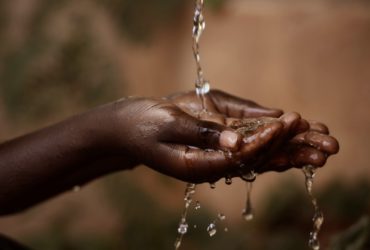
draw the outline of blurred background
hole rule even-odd
[[[325,214],[325,222],[320,237],[324,249],[343,249],[352,250],[369,249],[370,173],[370,5],[370,1],[324,0],[278,0],[207,0],[206,13],[207,28],[201,39],[201,55],[206,77],[211,82],[211,86],[253,100],[263,105],[301,113],[305,118],[322,121],[328,125],[341,144],[341,151],[318,172],[314,185],[314,191]],[[162,96],[179,91],[193,89],[195,70],[191,49],[191,33],[194,1],[176,0],[79,0],[0,0],[0,142],[61,120],[69,116],[124,96]],[[0,233],[16,239],[34,249],[90,249],[172,249],[177,233],[177,226],[182,210],[185,184],[154,172],[143,166],[132,171],[115,174],[90,183],[78,192],[66,193],[18,215],[0,218]],[[201,210],[191,210],[189,216],[189,233],[185,235],[182,249],[188,249],[289,250],[306,249],[313,211],[305,192],[303,174],[298,170],[290,170],[284,173],[268,173],[258,177],[254,185],[252,197],[256,218],[252,223],[243,222],[241,215],[246,195],[244,183],[235,179],[232,186],[226,186],[221,180],[213,191],[207,184],[198,186],[195,198],[201,202]],[[218,233],[210,239],[205,229],[216,217],[218,212],[224,213],[228,220],[218,225]]]

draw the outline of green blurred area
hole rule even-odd
[[[91,107],[114,99],[124,95],[124,87],[125,83],[121,74],[121,69],[114,63],[114,58],[101,47],[96,39],[100,35],[92,28],[94,16],[87,14],[89,10],[79,10],[71,17],[66,28],[66,37],[54,36],[48,31],[54,29],[55,22],[54,18],[70,6],[75,1],[69,0],[38,1],[25,28],[22,42],[15,44],[5,39],[0,39],[0,96],[9,119],[16,123],[25,123],[40,120],[64,109],[76,106],[81,107]],[[116,0],[95,0],[96,7],[107,13],[114,21],[116,32],[122,36],[138,43],[147,42],[154,33],[171,25],[172,21],[184,9],[186,0],[167,0],[155,1],[141,0],[137,1],[131,0],[124,1]],[[5,35],[7,24],[11,19],[8,13],[9,4],[4,0],[0,0],[0,38]],[[222,1],[218,0],[206,2],[213,8],[219,7]]]
[[[69,29],[69,34],[65,40],[52,37],[45,31],[48,27],[50,18],[69,1],[41,1],[33,13],[23,41],[15,47],[7,43],[3,44],[12,48],[4,51],[1,55],[2,65],[0,79],[0,94],[8,118],[15,123],[26,123],[45,119],[51,114],[60,112],[64,109],[76,106],[89,107],[117,98],[116,87],[124,83],[118,81],[117,77],[118,71],[113,62],[104,52],[95,47],[99,46],[94,42],[89,25],[89,20],[82,15],[77,17]]]

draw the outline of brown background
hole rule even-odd
[[[330,159],[325,167],[320,170],[315,181],[315,190],[319,190],[333,179],[341,179],[349,183],[356,182],[359,177],[370,177],[370,132],[370,6],[367,2],[295,1],[239,1],[229,1],[218,11],[207,10],[206,16],[207,28],[201,40],[201,55],[206,77],[210,80],[212,88],[222,89],[233,94],[254,100],[263,105],[301,113],[303,117],[324,122],[329,126],[332,134],[338,138],[341,148],[340,153]],[[53,25],[48,26],[46,31],[50,36],[62,38],[67,35],[73,24],[72,16],[77,12],[91,17],[89,23],[97,45],[118,67],[117,79],[123,82],[117,95],[160,96],[193,88],[195,68],[191,52],[191,5],[187,6],[175,19],[154,33],[149,42],[136,44],[124,36],[117,34],[110,16],[90,1],[77,1],[58,11],[50,21]],[[0,219],[0,232],[16,237],[45,228],[63,210],[71,208],[79,210],[79,214],[69,227],[70,233],[96,231],[110,235],[118,226],[115,212],[105,205],[105,198],[100,188],[101,180],[84,187],[80,193],[65,194],[22,214]],[[219,182],[217,189],[210,191],[207,185],[200,186],[199,199],[214,211],[224,211],[233,222],[238,223],[245,193],[243,183],[236,180],[230,188]],[[146,190],[158,189],[152,195],[160,202],[180,213],[182,205],[182,194],[183,184],[167,179],[177,189],[168,189],[158,183],[164,180],[150,170],[140,168],[129,173],[120,173],[137,181]],[[85,110],[86,106],[68,104],[59,112],[26,124],[13,122],[8,119],[5,110],[0,103],[0,140],[5,140],[62,119],[72,114]],[[27,31],[27,24],[37,0],[17,1],[12,0],[7,8],[12,17],[7,28],[6,42],[8,51],[22,42]],[[282,174],[269,173],[259,177],[254,187],[253,199],[258,209],[264,205],[259,201],[280,182],[289,179],[295,179],[303,185],[303,177],[299,170],[292,170]],[[8,61],[1,61],[0,67],[5,65]]]

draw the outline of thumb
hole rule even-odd
[[[241,135],[232,129],[220,124],[213,122],[200,120],[185,113],[180,116],[177,116],[175,122],[169,126],[159,138],[163,142],[187,145],[205,149],[226,150],[237,151],[242,139]]]
[[[210,95],[212,99],[218,110],[229,117],[240,118],[249,118],[266,116],[269,117],[277,117],[281,116],[283,112],[279,109],[269,108],[264,107],[250,100],[243,99],[226,93],[222,91],[218,90],[213,90]]]

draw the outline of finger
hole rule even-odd
[[[190,91],[186,93],[182,93],[168,97],[174,104],[187,113],[199,115],[203,109],[203,106],[202,99],[198,97],[195,93],[195,91]],[[205,106],[207,109],[207,111],[214,113],[218,113],[218,111],[213,102],[209,97],[209,95],[206,95],[204,100],[205,102]]]
[[[162,144],[157,149],[160,157],[155,157],[155,161],[153,165],[153,168],[158,171],[184,181],[195,183],[206,182],[213,182],[226,175],[233,167],[232,161],[222,151],[210,150],[204,150],[197,148],[192,148],[184,145]]]
[[[307,131],[309,132],[302,133],[295,136],[291,141],[291,143],[298,144],[302,144],[309,145],[325,153],[330,154],[336,154],[339,150],[339,144],[337,140],[334,137],[314,131]]]
[[[299,114],[295,112],[284,113],[278,120],[282,123],[282,128],[280,132],[272,142],[270,146],[266,151],[263,156],[260,156],[260,162],[266,161],[267,160],[262,158],[266,157],[269,157],[275,153],[276,151],[280,151],[281,146],[294,135],[298,128],[300,127],[301,123],[301,119]]]
[[[310,129],[310,125],[308,121],[304,119],[301,118],[294,132],[294,134],[299,134],[305,132]]]
[[[292,136],[296,134],[297,131],[303,128],[304,124],[304,123],[301,118],[301,117],[298,113],[294,112],[289,112],[284,114],[279,118],[279,119],[282,123],[284,126],[283,135],[284,139]]]
[[[294,167],[302,167],[306,165],[322,166],[326,163],[327,157],[324,153],[314,148],[307,146],[303,147],[296,147],[289,150],[284,151],[277,154],[269,161],[263,166],[256,170],[260,173],[268,171],[273,171],[282,172]]]
[[[278,140],[283,130],[283,126],[281,122],[277,121],[271,123],[265,124],[256,129],[250,136],[244,137],[240,150],[241,154],[241,160],[244,162],[248,161],[257,157],[257,153],[263,153],[263,151],[267,151],[270,147],[270,146],[274,144],[274,140]]]
[[[193,117],[184,113],[183,115],[179,115],[174,122],[170,123],[169,127],[165,129],[163,133],[160,136],[159,140],[164,142],[187,145],[201,148],[230,150],[234,151],[238,149],[242,136],[231,129],[223,125],[213,122],[200,120]]]
[[[222,91],[218,90],[212,90],[209,95],[219,111],[227,116],[231,117],[240,118],[247,118],[267,116],[268,117],[277,117],[281,116],[283,112],[279,109],[266,108],[252,101],[243,99],[226,93]]]
[[[329,134],[329,130],[327,126],[325,124],[315,121],[311,121],[313,120],[309,121],[310,129],[311,130],[319,132],[323,134]]]
[[[311,165],[319,167],[324,165],[326,163],[327,157],[324,153],[319,150],[316,149],[311,147],[298,147],[300,148],[295,148],[292,153],[291,160],[291,165],[297,167],[301,167],[307,165]]]
[[[276,132],[270,137],[274,137],[268,139],[263,146],[261,144],[262,150],[257,148],[260,152],[254,154],[257,156],[254,160],[253,165],[259,166],[273,155],[274,155],[276,151],[280,151],[281,146],[290,138],[294,135],[297,130],[301,125],[301,118],[299,114],[295,112],[286,113],[279,118],[277,122],[275,120]]]

